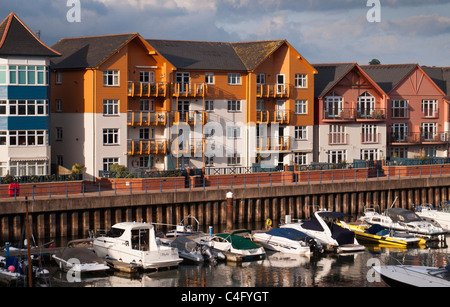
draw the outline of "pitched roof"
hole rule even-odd
[[[425,72],[436,84],[446,95],[446,99],[450,99],[450,67],[422,67],[422,68]]]
[[[324,95],[343,77],[352,69],[356,66],[356,63],[342,63],[338,64],[311,64],[318,72],[315,76],[315,97],[320,97]]]
[[[387,93],[391,92],[407,74],[417,67],[417,64],[393,64],[391,65],[364,65],[360,66],[380,87]]]
[[[72,38],[66,38],[60,40],[52,47],[63,55],[59,58],[55,59],[51,62],[54,69],[59,69],[94,68],[97,67],[110,57],[114,52],[120,49],[130,41],[140,34],[135,33],[128,34],[111,35],[101,36],[86,37]]]
[[[255,68],[268,56],[272,53],[285,42],[285,40],[263,41],[234,43],[218,42],[184,41],[160,40],[150,39],[146,41],[153,47],[165,58],[178,69],[191,70],[216,70],[239,71],[249,71]]]
[[[60,56],[60,54],[43,43],[17,16],[13,11],[0,25],[0,56],[31,56],[54,57]]]

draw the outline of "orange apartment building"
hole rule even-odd
[[[62,39],[52,47],[63,55],[52,63],[52,111],[53,161],[67,168],[76,163],[85,164],[88,176],[96,177],[102,171],[108,171],[112,164],[126,165],[131,172],[143,172],[154,169],[251,166],[256,162],[263,162],[271,166],[296,163],[305,164],[312,162],[314,111],[314,77],[316,70],[285,40],[238,43],[145,40],[138,34],[129,34]]]

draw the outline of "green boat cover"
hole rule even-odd
[[[217,234],[215,235],[223,238],[232,243],[233,248],[241,250],[246,250],[253,249],[261,247],[259,246],[249,239],[239,235],[231,234],[227,233],[223,233],[221,234]]]

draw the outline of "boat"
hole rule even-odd
[[[96,255],[92,249],[83,247],[68,247],[58,250],[54,255],[53,253],[52,257],[58,265],[61,270],[66,271],[70,271],[76,273],[85,273],[104,272],[110,269],[110,268],[103,259]]]
[[[386,266],[374,266],[373,268],[389,286],[395,286],[422,287],[450,287],[450,264],[444,268],[439,268],[426,266],[404,265],[388,265]]]
[[[356,240],[354,232],[344,228],[329,220],[340,219],[349,216],[346,214],[325,210],[319,210],[314,213],[315,219],[304,221],[294,222],[281,225],[281,228],[292,228],[304,233],[317,240],[327,251],[334,251],[338,253],[356,252],[365,250],[365,247]]]
[[[4,282],[8,284],[18,283],[24,283],[28,277],[27,260],[20,259],[19,257],[11,256],[6,257],[0,256],[0,281]],[[41,279],[44,281],[48,280],[50,273],[48,270],[43,268],[39,266],[32,265],[32,279]]]
[[[93,242],[93,246],[94,250],[98,256],[112,261],[112,263],[125,264],[126,267],[135,267],[142,270],[176,267],[183,260],[178,256],[178,249],[162,245],[156,238],[153,224],[132,222],[122,222],[114,225],[110,231],[104,236],[96,238]]]
[[[445,235],[447,232],[443,228],[423,219],[414,212],[413,211],[401,208],[392,208],[386,209],[383,215],[376,211],[374,206],[369,207],[365,207],[363,216],[359,217],[358,219],[371,225],[378,224],[389,229],[408,232],[424,237],[430,240],[436,240],[441,241],[445,240]]]
[[[206,236],[198,236],[194,237],[195,241],[203,245],[206,245],[225,254],[227,261],[237,261],[235,262],[264,259],[265,255],[265,249],[253,242],[249,237],[244,237],[252,235],[250,230],[238,230],[231,233],[223,233]]]
[[[323,251],[321,244],[318,241],[304,233],[292,228],[275,228],[265,232],[257,232],[253,234],[254,240],[266,249],[290,254],[303,255],[309,255],[315,251]]]
[[[174,238],[178,236],[202,235],[206,233],[199,230],[199,222],[194,216],[188,215],[177,225],[175,229],[168,231],[165,236],[167,238]],[[187,224],[188,219],[189,220],[193,220],[196,224],[196,228],[194,230],[194,225],[192,224]]]
[[[450,204],[448,201],[447,204],[439,209],[435,209],[431,204],[423,204],[417,207],[415,212],[422,218],[428,221],[437,225],[441,226],[445,231],[450,232]]]
[[[375,224],[370,226],[368,225],[358,225],[342,222],[337,224],[352,231],[353,231],[358,239],[388,246],[399,247],[399,248],[414,247],[426,244],[426,240],[422,238],[417,237],[406,232],[395,231],[387,229],[381,225]]]
[[[192,236],[182,236],[178,235],[176,238],[172,239],[162,238],[160,239],[163,244],[173,247],[178,249],[179,256],[185,260],[197,263],[202,263],[208,261],[215,264],[220,260],[224,260],[226,256],[219,252],[211,250],[213,249],[206,245],[202,245],[196,241],[192,240]]]

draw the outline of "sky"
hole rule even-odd
[[[450,66],[450,0],[338,0],[334,1],[316,0],[123,0],[0,0],[0,19],[4,19],[12,11],[16,13],[32,31],[40,31],[41,39],[50,46],[54,45],[60,38],[129,33],[138,33],[146,39],[159,39],[233,42],[263,40],[285,39],[311,63],[331,63],[354,62],[366,64],[373,59],[379,59],[382,64],[416,63],[429,66]],[[66,13],[73,13],[78,4],[68,6],[68,2],[79,2],[80,12],[71,16],[80,16],[80,22],[70,22]],[[378,22],[370,22],[374,19],[366,15],[379,18]]]

